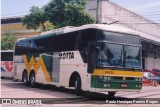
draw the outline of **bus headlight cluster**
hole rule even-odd
[[[111,80],[112,78],[108,76],[99,76],[100,81],[101,80],[105,80],[103,81],[107,80]]]
[[[110,77],[105,76],[104,79],[105,80],[110,80],[112,78]]]
[[[142,79],[141,78],[137,78],[134,80],[138,81],[142,81]]]

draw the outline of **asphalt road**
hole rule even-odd
[[[37,99],[42,98],[49,98],[42,102],[43,104],[36,104],[25,105],[25,107],[28,106],[41,106],[43,105],[51,107],[52,106],[60,106],[64,107],[64,106],[68,107],[72,106],[81,107],[81,106],[86,107],[107,106],[106,104],[106,100],[109,98],[107,94],[108,93],[93,93],[87,94],[87,96],[84,94],[81,95],[83,96],[77,96],[75,95],[73,90],[65,89],[51,86],[43,85],[38,85],[38,87],[36,88],[32,88],[28,86],[26,86],[21,82],[13,82],[12,80],[6,79],[1,79],[1,98],[12,98],[16,99],[17,98],[33,98]],[[117,100],[126,100],[128,101],[136,99],[151,98],[151,99],[156,98],[158,98],[160,104],[160,86],[156,87],[149,86],[145,86],[140,93],[134,92],[117,92],[115,97],[113,98]],[[123,105],[132,106],[139,106],[139,104],[113,104],[109,104],[109,106],[125,106]],[[140,104],[142,106],[155,106],[159,107],[160,105],[158,104]],[[15,105],[18,107],[19,105],[19,107],[23,106],[19,104]],[[5,107],[8,106],[10,107],[12,105],[5,105]],[[109,101],[112,101],[113,99],[112,100]]]

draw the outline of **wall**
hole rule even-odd
[[[156,58],[157,59],[153,58],[148,58],[150,57],[146,58],[145,59],[145,69],[148,70],[152,70],[154,68],[160,69],[160,59]]]

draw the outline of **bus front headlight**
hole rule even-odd
[[[108,76],[106,76],[105,75],[104,80],[110,80],[112,78]]]
[[[136,81],[142,81],[142,79],[140,78],[135,78]]]

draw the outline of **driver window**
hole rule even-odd
[[[87,58],[88,52],[87,54],[88,48],[88,43],[91,42],[95,41],[96,39],[96,30],[94,29],[84,29],[86,30],[82,30],[78,36],[77,40],[75,41],[77,42],[76,49],[78,49],[79,50],[82,57],[84,63],[87,63]]]

